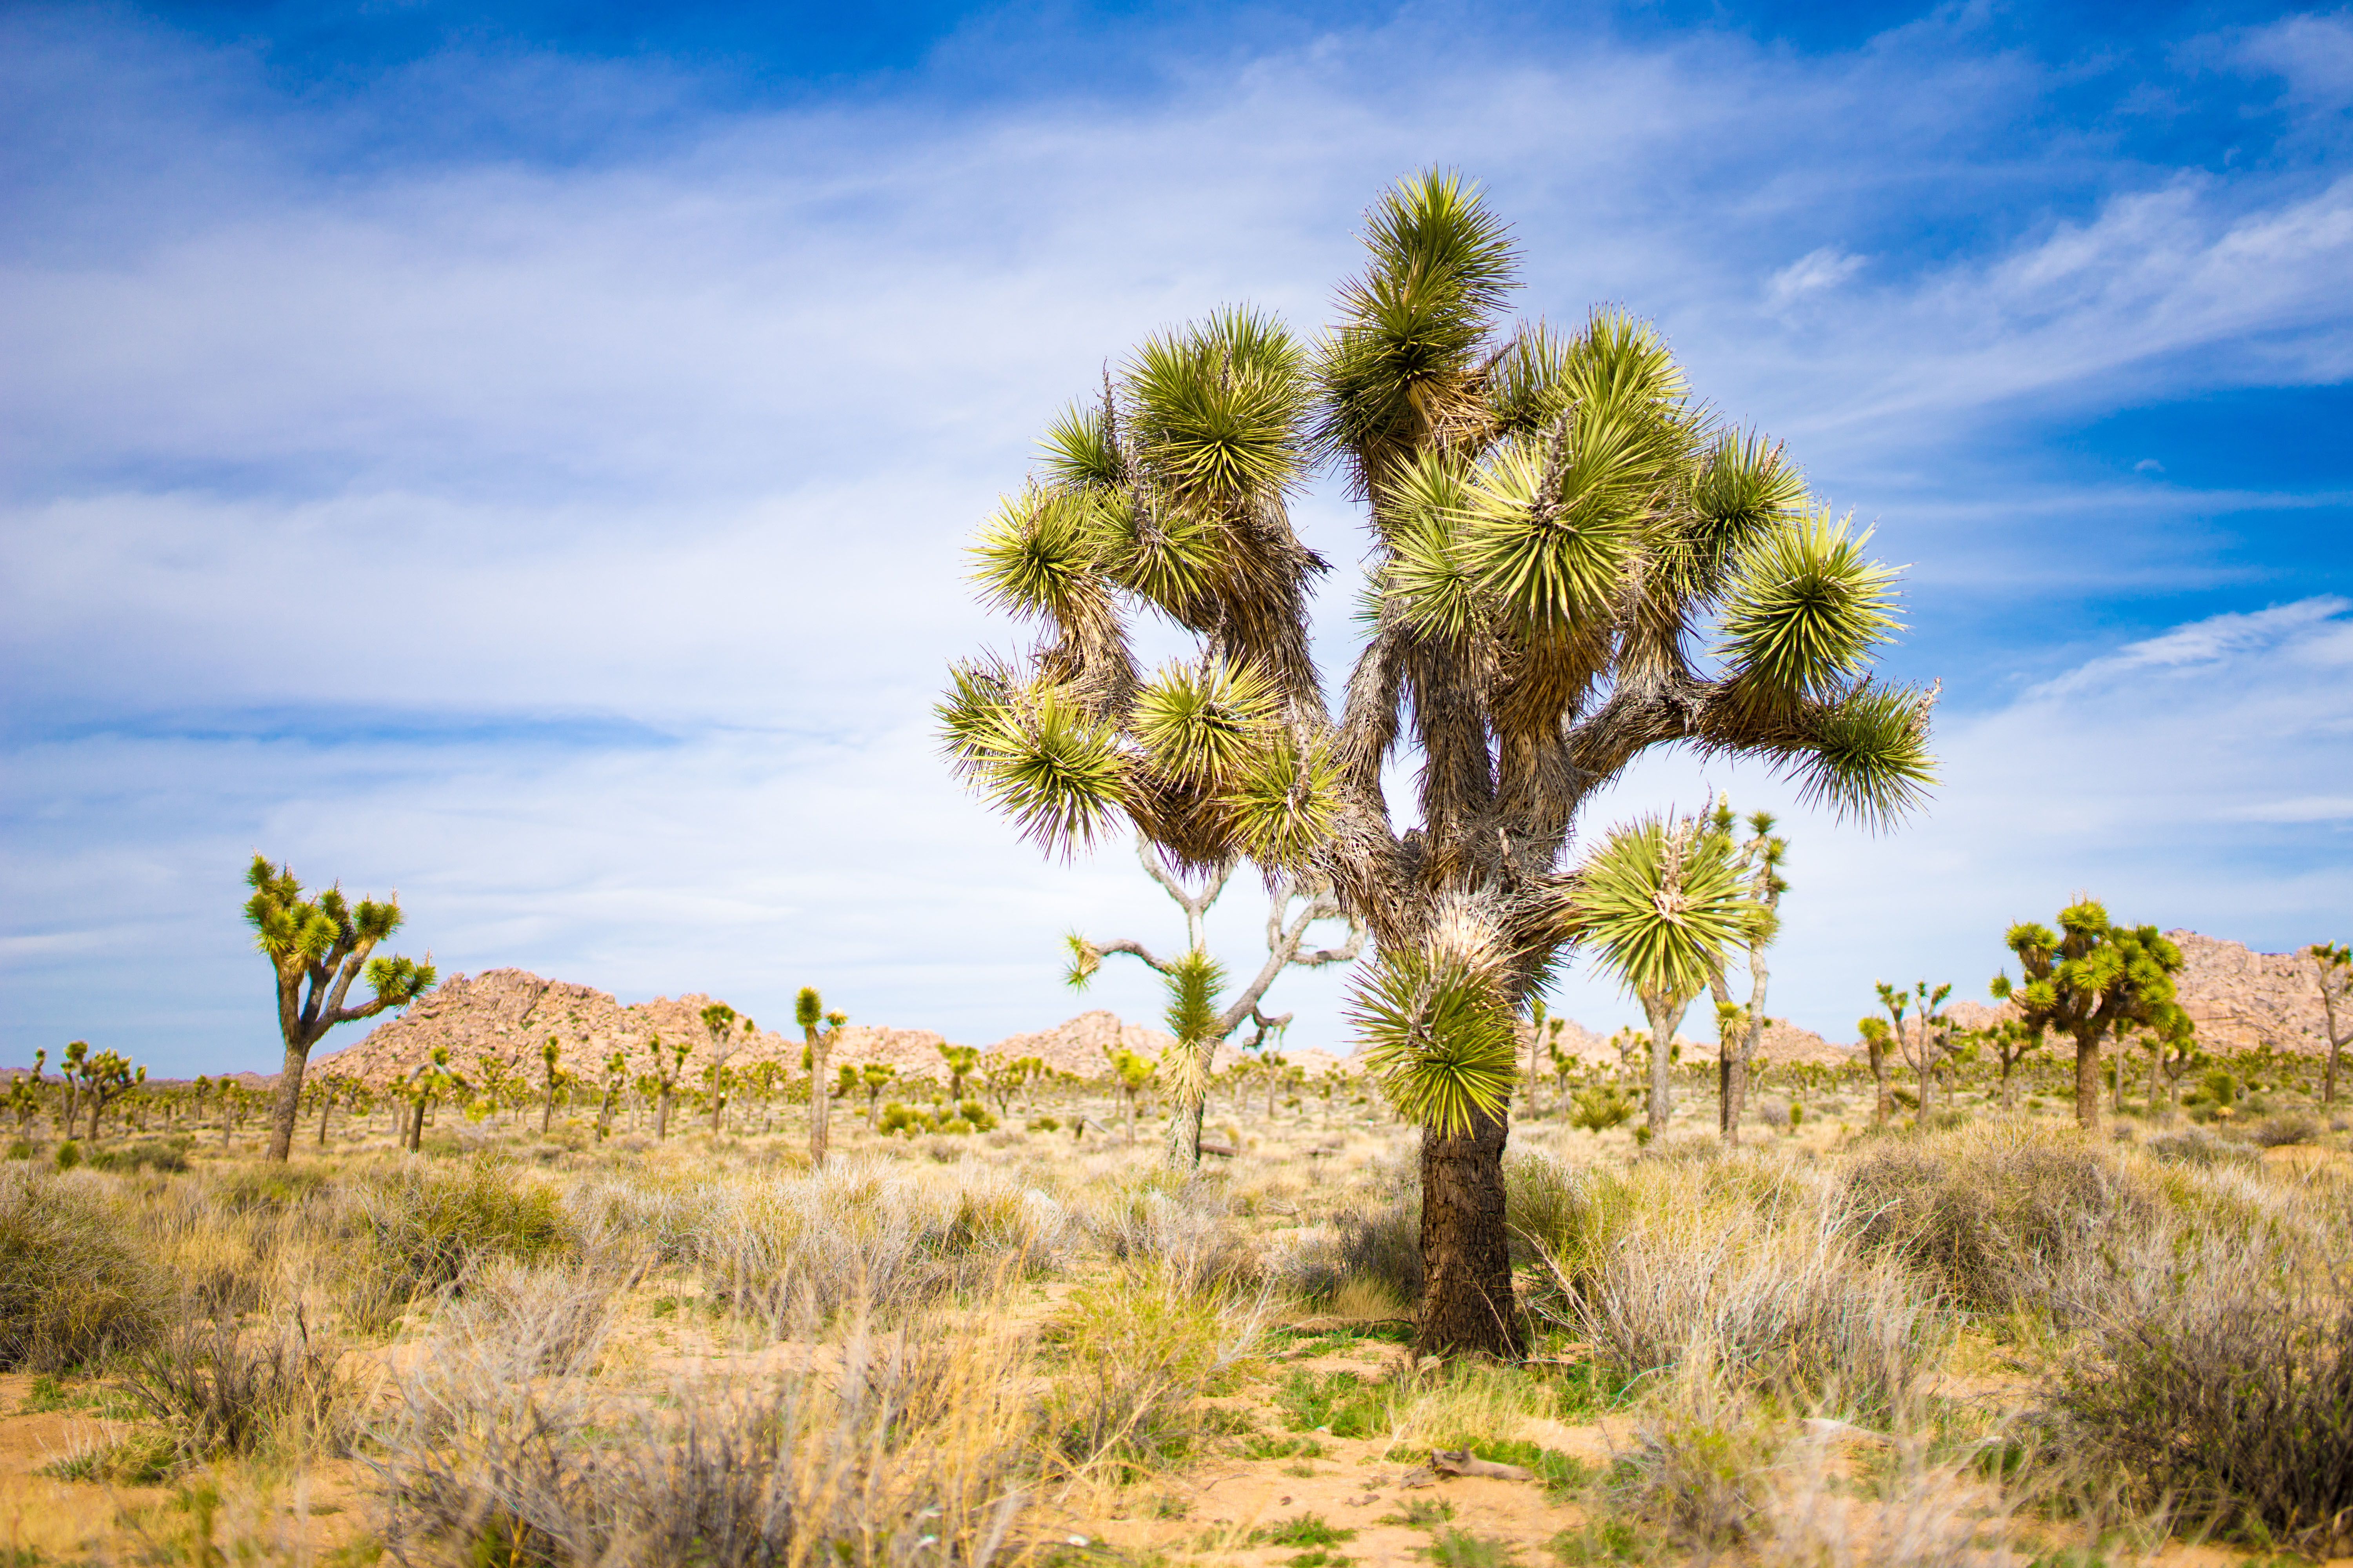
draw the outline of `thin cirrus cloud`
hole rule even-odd
[[[1142,333],[1228,299],[1251,298],[1309,328],[1354,260],[1354,216],[1388,179],[1436,161],[1486,179],[1529,253],[1525,310],[1568,321],[1607,299],[1656,316],[1718,408],[1788,437],[1824,496],[1879,524],[1878,547],[1915,565],[1903,676],[1946,676],[1947,787],[1926,819],[1882,839],[1835,827],[1748,772],[1705,780],[1791,810],[1803,841],[1778,1010],[1836,1033],[1870,980],[1976,951],[2071,877],[2278,943],[2343,902],[2329,702],[2345,611],[2312,560],[2249,549],[2221,517],[2342,506],[2327,493],[2195,490],[2131,468],[2086,479],[2002,444],[2021,419],[2082,421],[2135,404],[2344,379],[2353,185],[2320,153],[2235,173],[2100,159],[2045,107],[2055,73],[1931,20],[1841,54],[1777,51],[1724,31],[1448,35],[1405,12],[1234,59],[1176,54],[1134,94],[960,100],[923,73],[779,109],[702,105],[691,75],[616,62],[431,63],[435,104],[524,81],[538,113],[586,105],[628,132],[575,157],[350,151],[422,78],[337,107],[276,96],[249,58],[109,19],[18,30],[12,83],[68,129],[56,179],[19,171],[0,280],[0,653],[9,676],[0,1058],[109,1028],[163,1069],[269,1064],[235,907],[237,867],[256,847],[357,888],[401,888],[415,942],[459,970],[514,962],[637,995],[704,988],[768,1014],[813,979],[861,1016],[984,1040],[1061,1016],[1052,953],[1065,927],[1153,936],[1167,911],[1116,849],[1072,867],[1040,862],[941,773],[924,713],[946,658],[1015,635],[969,605],[958,544],[1027,463],[1033,432]],[[2247,92],[2293,98],[2282,141],[2316,136],[2326,82],[2277,52],[2316,16],[2211,45]],[[1343,569],[1324,594],[1326,669],[1342,668],[1354,521],[1329,486],[1301,500],[1302,526]],[[1695,795],[1704,770],[1678,758],[1630,778],[1609,810]],[[1301,1042],[1339,1044],[1337,975],[1293,981]],[[1113,972],[1097,997],[1137,1017],[1157,1010],[1150,989]],[[1247,952],[1261,913],[1236,890],[1219,940]],[[1598,1024],[1623,1006],[1586,976],[1568,986]],[[2127,852],[2145,832],[2177,843],[2161,876]],[[2268,755],[2259,778],[2219,754]]]

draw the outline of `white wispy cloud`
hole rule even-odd
[[[1882,521],[1881,546],[1947,583],[1975,572],[2028,596],[2080,571],[2121,584],[2179,577],[2181,527],[2114,528],[2103,551],[2051,559],[2052,526],[2091,507],[2195,507],[2043,486],[1956,496],[1936,476],[1955,431],[2010,402],[2343,374],[2353,184],[2310,179],[2125,174],[2088,185],[2005,144],[2000,180],[1968,166],[2033,112],[2035,71],[1915,29],[1856,56],[1805,60],[1709,33],[1638,46],[1593,35],[1537,49],[1453,36],[1408,16],[1231,67],[1188,63],[1135,101],[963,106],[885,99],[704,116],[645,149],[561,164],[453,161],[347,166],[318,150],[347,132],[279,106],[261,125],[235,52],[189,63],[153,37],[16,33],[12,85],[58,106],[103,98],[110,140],[27,197],[0,265],[0,658],[26,739],[7,756],[0,1055],[96,1006],[164,1049],[267,1057],[233,910],[237,869],[256,847],[354,887],[401,887],[417,940],[460,969],[517,962],[635,994],[705,987],[771,1014],[797,984],[822,979],[861,1016],[987,1039],[1055,1016],[1054,942],[1067,925],[1163,931],[1162,903],[1115,854],[1077,869],[1042,864],[946,782],[923,713],[946,657],[1014,634],[969,605],[958,545],[998,490],[1018,483],[1041,420],[1145,331],[1229,299],[1253,298],[1311,327],[1356,258],[1348,229],[1373,191],[1415,165],[1454,162],[1490,181],[1530,253],[1530,314],[1617,299],[1660,316],[1718,407],[1794,437],[1818,484]],[[2044,879],[2095,881],[2263,936],[2341,894],[2341,854],[2273,875],[2266,836],[2338,788],[2299,730],[2292,765],[2242,778],[2206,748],[2269,746],[2342,675],[2343,605],[2317,600],[2147,637],[2008,701],[1982,671],[1952,671],[1951,784],[1927,823],[1879,841],[1806,819],[1806,896],[1793,904],[1786,1010],[1833,1027],[1856,990],[2052,902]],[[2055,210],[2001,242],[1920,261],[1883,239],[1896,214],[1968,215],[2039,176]],[[1327,665],[1343,658],[1354,521],[1329,490],[1301,500],[1310,541],[1344,566],[1328,594]],[[419,733],[330,741],[248,723],[274,711],[391,715]],[[1625,800],[1696,796],[1694,768],[1674,760],[1629,781]],[[1302,1037],[1332,1043],[1336,976],[1301,984]],[[2171,881],[2135,863],[2137,836],[2191,825]],[[575,743],[532,729],[548,718],[625,721],[641,739]],[[2154,704],[2132,678],[2154,671],[2212,683]],[[1105,1001],[1147,1016],[1151,992],[1109,975]],[[1224,939],[1247,949],[1259,911],[1232,909]]]

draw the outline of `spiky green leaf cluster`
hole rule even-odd
[[[1755,934],[1762,910],[1749,894],[1732,840],[1700,823],[1653,815],[1614,831],[1577,871],[1562,925],[1567,939],[1593,951],[1635,994],[1683,1000],[1701,994],[1736,948]]]
[[[1737,679],[1750,681],[1778,696],[1820,699],[1835,696],[1866,672],[1872,653],[1902,628],[1894,615],[1893,573],[1863,554],[1870,534],[1852,534],[1848,524],[1818,512],[1793,525],[1767,529],[1739,561],[1721,624],[1720,650]]]
[[[1411,948],[1400,953],[1383,952],[1354,987],[1345,1011],[1363,1049],[1365,1063],[1401,1116],[1444,1137],[1470,1131],[1475,1116],[1501,1114],[1518,1079],[1514,1013],[1492,976],[1462,959]]]
[[[1235,777],[1253,752],[1267,749],[1277,707],[1269,683],[1248,667],[1215,660],[1202,665],[1171,665],[1137,690],[1130,728],[1154,769],[1166,779],[1193,789],[1215,788],[1221,781]]]
[[[1209,1037],[1218,1017],[1217,998],[1227,980],[1223,969],[1205,950],[1192,949],[1171,962],[1166,977],[1170,999],[1164,1018],[1168,1031],[1182,1046],[1198,1046]]]

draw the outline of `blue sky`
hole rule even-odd
[[[1979,994],[2006,925],[2092,889],[2121,914],[2280,948],[2353,933],[2353,13],[2233,6],[900,7],[15,6],[0,26],[0,1062],[83,1037],[172,1073],[275,1064],[266,973],[236,918],[240,868],[256,847],[358,891],[400,890],[407,949],[467,973],[512,963],[638,998],[702,989],[773,1017],[808,983],[857,1016],[985,1043],[1097,1002],[1149,1017],[1152,992],[1112,975],[1082,1004],[1056,983],[1062,930],[1169,940],[1174,915],[1117,848],[1075,867],[1041,862],[948,783],[926,717],[944,659],[996,638],[961,585],[960,542],[1025,467],[1042,420],[1145,331],[1244,298],[1312,329],[1355,257],[1355,219],[1384,183],[1435,162],[1483,180],[1528,253],[1523,314],[1572,321],[1603,300],[1656,319],[1717,407],[1787,439],[1816,486],[1911,569],[1900,677],[1941,679],[1946,786],[1926,816],[1879,838],[1793,810],[1792,890],[1771,1010],[1845,1038],[1877,980],[1949,979]],[[1788,803],[1772,778],[1666,757],[1625,781],[1604,817],[1728,786],[1742,805]],[[1341,1045],[1335,975],[1287,983],[1300,1043]],[[1312,542],[1353,563],[1356,521],[1329,484],[1299,506]],[[1606,982],[1576,974],[1559,1002],[1597,1027],[1634,1018]],[[1219,944],[1246,956],[1263,911],[1240,886],[1220,910]],[[1349,656],[1345,572],[1324,596],[1326,672]]]

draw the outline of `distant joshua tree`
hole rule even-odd
[[[847,1014],[826,1011],[819,993],[814,987],[802,987],[796,999],[796,1022],[803,1028],[808,1062],[811,1111],[810,1152],[812,1167],[821,1169],[827,1162],[831,1098],[827,1082],[828,1059],[835,1036],[848,1021]]]
[[[266,1158],[283,1163],[290,1155],[309,1051],[335,1026],[403,1006],[435,985],[438,973],[429,958],[421,964],[401,956],[370,956],[375,947],[403,923],[396,895],[382,903],[364,899],[353,908],[336,887],[309,898],[290,869],[257,854],[247,874],[252,891],[244,911],[276,973],[279,1025],[286,1053],[276,1092]],[[345,1003],[352,985],[364,972],[373,994],[355,1007]]]
[[[1505,320],[1520,262],[1506,226],[1460,175],[1433,170],[1401,183],[1366,216],[1366,269],[1339,288],[1336,321],[1312,344],[1246,306],[1150,337],[1047,433],[1040,479],[1008,498],[977,540],[976,576],[988,603],[1045,626],[1030,654],[958,664],[940,713],[953,766],[1044,849],[1069,853],[1126,823],[1182,874],[1250,858],[1268,880],[1319,889],[1370,931],[1378,959],[1357,981],[1353,1016],[1398,1110],[1422,1125],[1420,1351],[1519,1352],[1502,1162],[1517,1068],[1512,1023],[1581,929],[1582,879],[1561,866],[1586,807],[1644,754],[1673,748],[1767,760],[1841,812],[1881,822],[1908,810],[1933,777],[1926,742],[1932,694],[1873,681],[1873,650],[1894,632],[1893,573],[1867,559],[1867,541],[1817,508],[1778,444],[1719,422],[1649,326],[1605,310],[1571,333]],[[1326,563],[1293,532],[1287,502],[1320,465],[1335,470],[1368,514],[1363,649],[1335,714],[1311,658],[1309,607]],[[1194,635],[1196,656],[1146,673],[1131,653],[1129,617],[1142,611]],[[1393,822],[1382,775],[1401,747],[1419,756],[1417,822]]]
[[[2021,964],[2022,981],[2014,985],[2005,971],[1991,982],[1991,994],[1999,1000],[2014,1002],[2028,1026],[2071,1037],[2076,1047],[2075,1097],[2078,1125],[2096,1130],[2101,1119],[2100,1047],[2122,1021],[2144,1027],[2167,1027],[2176,1005],[2174,976],[2185,964],[2181,952],[2153,924],[2128,928],[2114,923],[2097,900],[2083,898],[2059,913],[2059,933],[2032,921],[2013,925],[2005,939]]]
[[[2323,1004],[2327,1036],[2323,1103],[2334,1104],[2337,1100],[2339,1061],[2344,1047],[2353,1042],[2353,949],[2344,944],[2314,943],[2304,951],[2313,967]]]
[[[1778,934],[1778,901],[1788,887],[1779,871],[1787,854],[1787,841],[1774,834],[1776,820],[1770,813],[1757,812],[1747,819],[1750,837],[1741,843],[1736,856],[1752,909],[1742,943],[1750,994],[1746,1004],[1735,1003],[1722,966],[1711,977],[1711,990],[1716,1004],[1719,1038],[1719,1131],[1724,1142],[1736,1145],[1753,1065],[1769,1021],[1765,1012],[1768,977],[1765,951]],[[1713,824],[1715,832],[1728,839],[1735,835],[1736,821],[1728,800],[1718,802]]]

